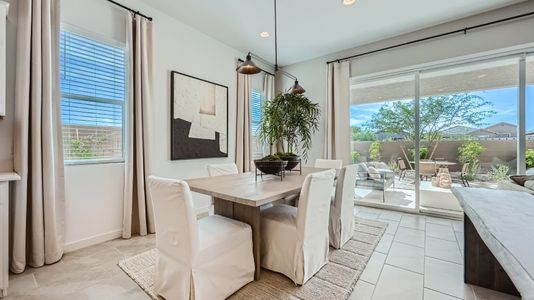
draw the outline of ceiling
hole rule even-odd
[[[523,1],[524,0],[403,0],[357,0],[353,6],[343,6],[340,0],[278,0],[278,29],[279,65],[287,65],[406,33]],[[146,3],[215,38],[228,45],[244,52],[251,51],[272,62],[274,61],[274,41],[273,0],[141,0]],[[268,38],[263,38],[258,35],[265,30],[272,35]]]

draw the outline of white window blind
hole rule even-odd
[[[251,94],[251,125],[252,147],[252,154],[254,159],[262,158],[263,154],[263,147],[257,141],[257,133],[259,125],[261,120],[262,114],[262,108],[264,97],[262,91],[256,89],[252,89]]]
[[[61,31],[60,40],[61,113],[65,161],[74,161],[123,160],[123,142],[124,114],[126,95],[126,59],[125,48],[118,47],[88,38],[69,31]]]

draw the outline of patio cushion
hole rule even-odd
[[[376,169],[373,167],[368,167],[368,171],[367,171],[369,175],[370,178],[375,179],[380,179],[381,177],[380,172]]]
[[[386,170],[390,170],[390,169],[387,164],[386,164],[382,162],[374,162],[370,163],[374,168],[379,169]]]
[[[357,166],[357,172],[359,173],[366,172],[364,173],[368,172],[368,168],[366,164],[364,163],[358,163]]]

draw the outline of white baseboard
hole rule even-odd
[[[118,238],[122,236],[122,229],[118,229],[113,231],[97,235],[87,238],[79,240],[72,242],[66,243],[64,247],[64,252],[66,253],[81,249],[87,247],[102,243],[111,240]]]

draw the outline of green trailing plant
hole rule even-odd
[[[526,162],[527,168],[534,168],[534,149],[528,149],[526,152]]]
[[[466,175],[468,180],[474,180],[479,172],[480,170],[480,165],[479,158],[482,153],[487,149],[478,142],[476,141],[470,141],[461,145],[458,149],[458,158],[461,163],[468,163],[469,165],[468,170]]]
[[[279,93],[272,99],[265,102],[262,108],[263,111],[258,130],[258,138],[260,142],[269,145],[271,154],[274,145],[281,145],[284,153],[286,150],[284,146],[287,145],[287,152],[294,153],[299,153],[306,160],[308,156],[308,152],[311,148],[312,144],[312,136],[319,129],[320,109],[318,104],[311,101],[305,96],[301,94],[287,94]]]
[[[352,161],[353,163],[357,163],[359,161],[360,153],[356,151],[352,151],[351,153]]]
[[[391,170],[395,171],[395,172],[400,170],[398,163],[393,159],[391,159],[388,164],[388,166],[390,169]]]
[[[369,156],[372,161],[377,161],[377,162],[381,160],[381,143],[377,141],[371,143],[369,150]]]
[[[499,181],[504,180],[508,178],[508,173],[510,169],[511,168],[507,165],[503,164],[497,164],[489,173],[489,178],[494,181]]]
[[[79,139],[74,139],[76,140],[70,140],[70,144],[71,148],[70,155],[72,159],[88,159],[92,157],[93,157],[93,155],[90,150],[89,146],[83,141]]]

